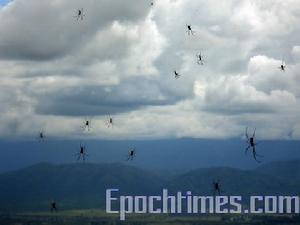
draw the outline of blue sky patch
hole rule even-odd
[[[3,6],[9,3],[11,0],[0,0],[0,6]]]

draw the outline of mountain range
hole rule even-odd
[[[244,196],[255,195],[300,195],[300,159],[297,160],[267,163],[254,169],[245,170],[226,167],[218,167],[194,169],[190,171],[181,173],[175,173],[150,171],[119,163],[103,164],[80,163],[56,165],[48,163],[41,163],[26,168],[0,174],[0,200],[1,204],[0,211],[43,211],[49,209],[49,203],[53,200],[58,201],[60,209],[70,209],[105,208],[105,191],[109,188],[117,188],[125,195],[156,195],[161,194],[163,188],[167,188],[172,193],[179,191],[191,191],[196,195],[212,195],[213,190],[212,181],[220,181],[221,187],[222,195],[240,195]]]

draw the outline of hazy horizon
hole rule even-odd
[[[184,171],[197,168],[226,166],[229,167],[245,169],[254,168],[268,162],[290,160],[300,158],[299,141],[261,141],[257,148],[257,152],[264,157],[261,159],[262,163],[257,163],[253,158],[251,152],[245,155],[245,141],[237,139],[225,140],[173,139],[174,140],[166,139],[168,140],[110,141],[106,140],[98,141],[82,141],[81,143],[86,144],[88,156],[86,161],[93,163],[122,163],[139,167],[145,169],[157,170]],[[65,140],[46,140],[42,143],[35,140],[29,141],[6,141],[0,140],[0,153],[2,157],[0,168],[0,172],[21,168],[41,162],[60,163],[76,163],[77,159],[76,155],[79,150],[80,141],[72,140],[67,141]],[[136,148],[136,156],[133,161],[127,162],[126,157],[130,148]]]

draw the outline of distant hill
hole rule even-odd
[[[60,207],[69,208],[78,208],[101,207],[105,204],[105,190],[108,188],[120,188],[124,193],[133,194],[141,194],[145,192],[154,194],[161,190],[163,182],[160,177],[149,172],[132,167],[119,164],[89,164],[79,163],[75,164],[62,165],[40,164],[20,170],[0,175],[0,200],[2,208],[7,209],[32,209],[36,210],[41,209],[48,209],[49,202],[54,199],[60,203]]]
[[[300,181],[300,159],[295,159],[297,160],[285,161],[277,162],[273,162],[266,164],[263,165],[257,168],[256,171],[264,174],[271,175],[278,177],[287,179],[291,181]]]
[[[167,188],[172,192],[189,190],[198,195],[213,195],[212,184],[213,180],[219,180],[224,195],[272,195],[270,194],[291,195],[300,194],[299,160],[294,161],[270,163],[262,166],[254,170],[243,170],[224,167],[193,170],[183,174],[171,177],[166,173],[151,172],[122,164],[97,164],[83,163],[60,165],[55,165],[44,163],[11,172],[0,174],[0,198],[1,206],[0,210],[39,210],[43,211],[49,209],[49,203],[53,198],[58,202],[61,209],[67,209],[104,208],[105,204],[105,190],[108,188],[119,188],[123,194],[142,195],[161,194],[162,188]]]
[[[179,189],[183,187],[187,190],[193,191],[195,193],[199,193],[207,195],[213,195],[213,190],[212,185],[213,181],[219,181],[221,186],[222,194],[225,195],[241,195],[245,196],[254,195],[287,194],[292,193],[299,192],[299,187],[298,189],[293,185],[285,179],[281,179],[279,176],[268,175],[254,171],[250,171],[228,168],[212,168],[208,169],[200,169],[194,170],[178,177],[171,182],[170,186],[175,190]],[[300,181],[297,186],[300,187]]]

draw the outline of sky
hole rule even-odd
[[[43,130],[45,135],[66,139],[86,138],[116,140],[125,139],[157,139],[190,138],[221,139],[242,138],[247,126],[251,134],[256,127],[257,138],[272,140],[300,140],[300,134],[300,2],[296,0],[223,0],[156,0],[152,7],[149,0],[110,0],[13,0],[8,4],[0,0],[0,139],[31,138]],[[81,127],[86,119],[92,122],[91,132],[83,132]],[[76,11],[83,8],[84,16],[83,20],[76,20]],[[201,52],[204,58],[204,65],[198,65],[196,55]],[[106,123],[110,115],[114,121],[113,128],[107,128]],[[283,59],[286,64],[286,72],[279,70]],[[191,36],[187,32],[187,24],[196,32]],[[181,75],[179,79],[174,79],[174,69]]]
[[[0,0],[0,5],[4,6],[10,2],[10,0]]]

